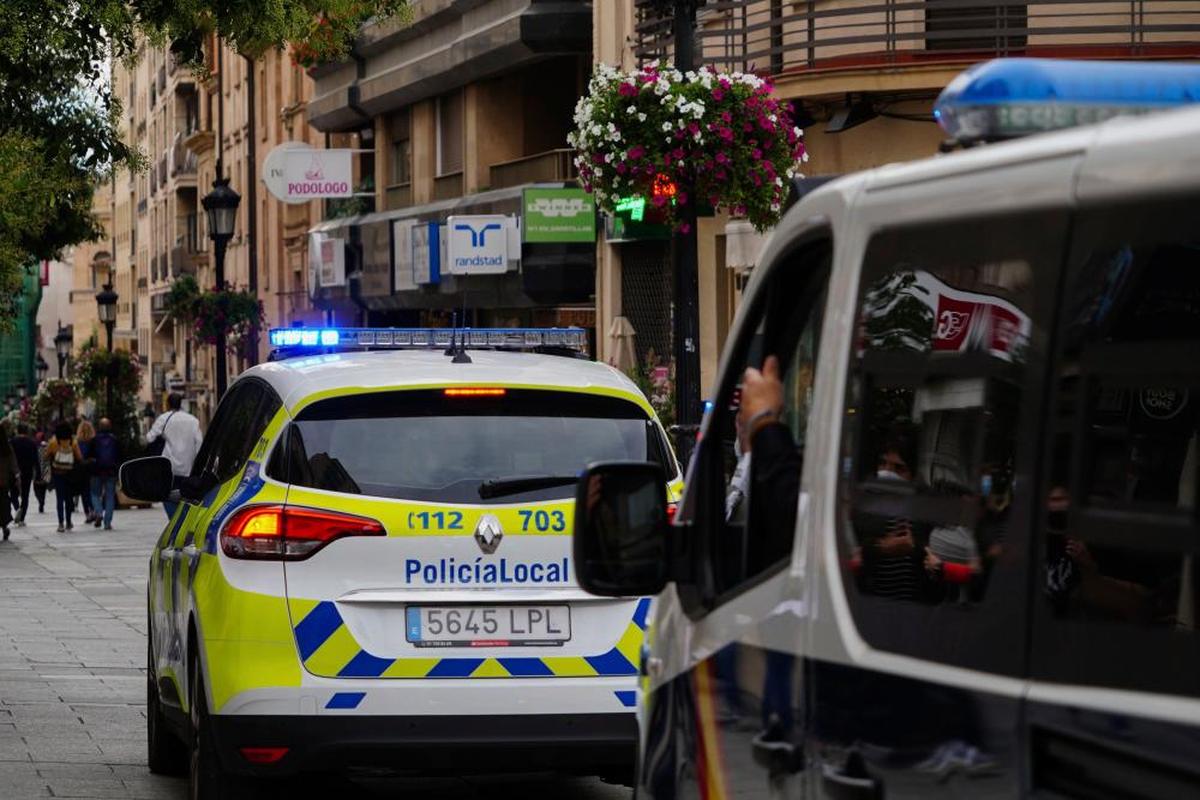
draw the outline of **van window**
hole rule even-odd
[[[1055,436],[1047,455],[1040,532],[1043,567],[1034,654],[1035,673],[1047,679],[1200,696],[1200,636],[1196,635],[1200,600],[1200,527],[1197,523],[1200,405],[1200,230],[1196,225],[1200,196],[1081,212],[1059,315],[1059,350],[1052,369]]]
[[[766,355],[778,357],[784,382],[783,422],[788,426],[796,451],[784,468],[800,472],[811,405],[817,352],[832,249],[827,238],[804,247],[771,268],[766,285],[756,292],[737,340],[731,344],[734,352],[714,400],[714,415],[699,446],[688,492],[696,505],[687,511],[693,515],[698,598],[681,591],[681,599],[689,608],[708,607],[751,586],[787,563],[794,546],[793,526],[777,524],[767,512],[771,506],[764,498],[756,502],[752,489],[757,473],[740,437],[736,420],[740,397],[740,381],[747,366],[761,367]]]
[[[1020,671],[1023,656],[1029,540],[1030,491],[1046,318],[1064,246],[1066,213],[1049,212],[1005,218],[990,218],[884,231],[871,238],[864,261],[844,427],[839,548],[851,609],[864,638],[877,648],[1010,674]]]
[[[627,400],[578,392],[508,389],[498,396],[447,396],[441,389],[369,393],[322,400],[304,409],[289,428],[287,450],[277,446],[267,474],[293,484],[336,492],[421,501],[495,504],[574,497],[574,483],[490,495],[480,490],[486,482],[527,477],[575,477],[590,463],[605,461],[655,461],[672,477],[677,473],[661,430],[640,406]]]

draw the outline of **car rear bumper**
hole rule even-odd
[[[636,759],[637,725],[634,713],[617,713],[462,716],[456,715],[412,716],[341,715],[309,716],[217,715],[210,717],[222,761],[230,771],[246,775],[283,776],[304,772],[353,768],[384,769],[425,774],[517,771],[521,772],[552,771],[608,775],[631,774]],[[251,765],[240,753],[242,747],[288,747],[287,755],[271,766]]]

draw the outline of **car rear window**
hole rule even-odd
[[[446,389],[385,392],[346,396],[317,402],[303,410],[277,445],[267,471],[271,477],[291,484],[350,494],[452,503],[506,503],[573,497],[574,485],[508,492],[496,497],[481,497],[479,489],[484,482],[528,477],[574,476],[592,462],[626,460],[659,462],[670,476],[677,472],[660,428],[634,403],[621,399],[583,393],[507,389],[500,395],[449,396]]]

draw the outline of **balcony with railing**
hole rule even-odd
[[[697,29],[697,61],[717,68],[777,75],[816,73],[849,68],[888,68],[970,62],[1001,56],[1026,56],[1092,58],[1175,58],[1200,56],[1200,3],[1195,0],[1135,0],[1100,2],[1075,0],[770,0],[709,0],[699,11]],[[669,58],[672,37],[669,18],[662,17],[654,0],[636,0],[635,54],[643,63]]]
[[[573,180],[576,175],[573,162],[574,151],[570,149],[556,149],[489,166],[491,188],[496,189],[541,182],[560,182]]]

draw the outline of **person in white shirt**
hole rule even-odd
[[[168,398],[168,411],[157,417],[147,435],[147,443],[154,442],[161,437],[164,442],[162,454],[171,461],[175,489],[179,486],[181,480],[189,475],[202,441],[199,419],[182,409],[182,395],[173,392]],[[178,503],[164,502],[164,508],[169,518],[173,517]]]

